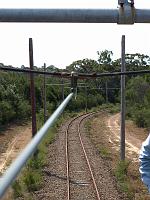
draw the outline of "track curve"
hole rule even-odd
[[[84,156],[84,158],[86,162],[88,170],[84,168],[84,171],[82,168],[81,172],[82,174],[82,169],[84,174],[85,172],[90,174],[90,182],[92,183],[94,191],[92,194],[93,195],[89,194],[93,197],[91,198],[95,199],[100,200],[100,197],[98,189],[94,175],[94,173],[93,173],[89,158],[88,157],[84,144],[81,134],[80,129],[81,123],[88,117],[94,114],[97,114],[94,112],[90,113],[89,113],[81,115],[71,120],[67,127],[66,132],[66,165],[67,183],[67,200],[70,200],[72,195],[71,194],[71,185],[70,185],[72,181],[70,175],[71,168],[73,168],[74,167],[70,167],[71,158],[69,158],[69,151],[71,151],[71,145],[69,148],[69,132],[72,125],[77,122],[76,126],[77,130],[77,134],[78,139],[75,140],[79,141],[77,140],[79,139],[82,152]],[[91,185],[92,184],[88,183],[86,178],[84,182],[82,179],[78,180],[79,183],[83,183],[83,185],[85,184],[86,188],[89,184],[89,189],[91,189]],[[79,166],[76,167],[80,170],[81,164],[81,162]],[[73,188],[74,192],[72,193],[75,193],[75,188],[74,190]],[[80,192],[80,190],[77,190],[77,192]],[[87,182],[87,186],[86,183],[86,181]],[[85,190],[81,191],[82,192]],[[88,174],[87,176],[89,176]],[[91,191],[89,192],[91,193]],[[82,159],[83,161],[83,158]]]
[[[128,200],[117,189],[116,182],[111,173],[111,169],[104,159],[100,155],[99,149],[92,142],[87,134],[87,130],[85,127],[85,121],[97,117],[103,113],[103,111],[98,111],[98,112],[81,115],[73,119],[68,119],[59,129],[59,133],[56,137],[56,141],[48,147],[47,162],[43,170],[43,185],[38,191],[34,192],[34,200],[40,200],[42,199],[47,200],[51,199],[64,200],[68,199],[75,200],[94,200],[98,199],[96,189],[94,189],[94,185],[87,163],[80,140],[78,131],[80,128],[81,135],[93,173],[97,187],[97,190],[100,195],[100,200]],[[69,133],[65,130],[69,128]],[[66,168],[66,160],[68,164]],[[67,172],[68,175],[66,175],[66,170]]]

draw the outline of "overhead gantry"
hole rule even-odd
[[[11,9],[1,8],[0,11],[0,22],[35,22],[42,23],[40,22],[63,23],[111,23],[124,24],[145,23],[150,23],[150,9],[136,9],[135,7],[134,0],[118,0],[118,7],[115,9]]]

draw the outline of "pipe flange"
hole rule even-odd
[[[127,5],[126,3],[122,5],[122,4],[121,2],[119,9],[119,10],[118,24],[134,24],[135,20],[135,11],[134,4],[128,3]]]

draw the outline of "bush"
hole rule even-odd
[[[0,124],[5,124],[13,119],[14,119],[16,113],[15,112],[13,109],[12,105],[8,102],[4,101],[1,101],[0,104]]]
[[[149,128],[150,126],[150,109],[146,108],[148,109],[143,108],[145,109],[139,109],[141,110],[136,109],[134,112],[134,120],[137,126],[140,127],[144,128],[145,127]]]
[[[31,115],[31,107],[27,101],[23,100],[24,101],[20,101],[18,105],[17,111],[16,111],[18,115],[17,114],[17,118],[21,119],[25,119],[29,116]]]
[[[134,120],[137,126],[140,127],[144,128],[146,125],[146,123],[143,111],[141,110],[137,111],[134,113]]]

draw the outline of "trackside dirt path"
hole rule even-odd
[[[114,175],[117,169],[119,170],[118,165],[119,167],[120,155],[120,114],[111,114],[107,112],[103,112],[92,120],[88,121],[89,132],[89,136],[91,140],[96,147],[100,155],[104,158],[106,165],[109,165],[111,167],[111,171]],[[148,131],[142,128],[138,128],[132,121],[126,119],[126,159],[127,165],[126,172],[126,177],[127,183],[123,184],[118,181],[119,187],[126,191],[127,199],[130,200],[150,200],[147,189],[142,182],[140,177],[139,168],[139,161],[138,159],[139,155],[139,151],[141,147],[142,142],[145,140],[148,135]]]
[[[0,174],[3,174],[4,172],[12,162],[17,156],[24,148],[31,138],[31,123],[25,123],[27,124],[19,125],[14,125],[10,126],[7,130],[0,133],[0,140],[1,144],[0,149]],[[12,191],[10,187],[2,199],[3,200],[8,200],[12,199]]]
[[[0,140],[1,144],[0,151],[0,172],[3,173],[7,167],[17,156],[29,141],[31,138],[31,124],[27,123],[29,124],[21,125],[16,125],[12,126],[7,130],[3,132],[0,133]]]
[[[126,153],[127,157],[133,160],[134,161],[138,161],[139,152],[141,147],[142,143],[146,136],[145,131],[146,130],[135,127],[132,122],[132,125],[130,120],[126,124]],[[119,143],[120,141],[120,113],[107,117],[105,122],[109,129],[110,129],[109,142],[115,145],[114,146],[116,146],[116,150],[117,149],[119,149],[120,145]],[[117,144],[118,144],[117,147],[116,144]],[[133,127],[133,126],[134,126],[134,130]]]

